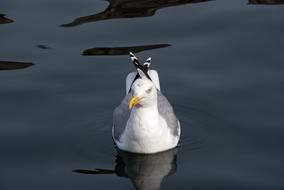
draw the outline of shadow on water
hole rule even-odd
[[[249,0],[249,4],[272,4],[270,5],[275,4],[284,4],[284,0]]]
[[[211,0],[145,0],[107,0],[109,1],[109,5],[104,11],[97,14],[90,15],[81,17],[75,19],[71,22],[66,24],[60,25],[63,27],[72,27],[91,22],[94,22],[104,20],[124,18],[146,17],[153,16],[156,12],[159,9],[172,6],[184,5],[185,4],[205,2],[209,1]]]
[[[82,53],[82,55],[92,56],[109,55],[125,55],[129,54],[130,51],[134,53],[136,53],[148,50],[154,49],[163,48],[171,46],[170,44],[155,44],[153,45],[134,46],[122,47],[98,47],[85,50]]]
[[[14,21],[10,19],[5,17],[7,15],[3,14],[0,14],[0,24],[6,24],[14,22]]]
[[[0,70],[13,70],[26,68],[34,65],[33,63],[29,62],[21,62],[5,61],[0,61]]]
[[[114,174],[120,177],[125,177],[130,179],[136,189],[141,190],[147,190],[151,189],[156,190],[160,189],[160,186],[165,176],[169,176],[175,174],[177,170],[177,148],[168,151],[155,154],[138,154],[130,153],[119,150],[117,150],[116,164],[114,170],[104,169],[96,169],[92,170],[78,169],[72,171],[74,172],[83,174],[104,175]]]
[[[39,44],[35,46],[38,47],[40,49],[52,49],[52,48],[42,44]]]

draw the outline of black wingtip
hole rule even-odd
[[[132,61],[132,62],[136,68],[140,66],[138,65],[142,65],[141,64],[136,56],[131,52],[129,52],[130,57]]]
[[[145,75],[148,79],[152,81],[152,80],[148,73],[149,68],[151,61],[151,57],[149,57],[143,65],[139,62],[138,58],[130,51],[129,54],[132,61],[132,62],[137,70],[140,69]],[[132,82],[134,82],[138,77],[136,76],[134,81]],[[139,74],[137,75],[139,76]]]

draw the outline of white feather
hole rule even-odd
[[[159,115],[158,110],[151,107],[146,108],[141,108],[132,110],[131,114],[124,132],[120,141],[116,143],[120,149],[132,152],[141,153],[154,153],[170,149],[176,146],[178,141],[178,137],[174,137],[172,136],[165,120]]]
[[[157,71],[155,70],[149,70],[148,73],[150,76],[152,80],[152,81],[158,90],[161,91],[160,87],[159,76]]]
[[[131,86],[137,74],[137,72],[132,72],[128,74],[126,78],[126,95],[129,93]]]

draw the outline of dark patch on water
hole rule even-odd
[[[52,49],[52,48],[42,44],[39,44],[35,46],[41,49]]]
[[[176,0],[172,1],[168,0],[132,0],[107,0],[109,1],[109,5],[106,10],[102,12],[97,14],[80,17],[69,23],[61,25],[61,26],[66,27],[72,27],[91,22],[93,22],[112,19],[131,18],[142,17],[146,17],[153,16],[156,12],[159,9],[167,7],[182,5],[193,3],[197,3],[211,1],[209,0]]]
[[[8,24],[14,22],[13,20],[6,17],[5,16],[7,15],[4,14],[0,14],[0,24]]]
[[[152,45],[147,45],[137,46],[119,47],[99,47],[88,49],[83,51],[82,55],[94,56],[107,55],[128,55],[130,51],[131,52],[136,53],[148,50],[163,48],[171,46],[170,44],[156,44]]]
[[[249,0],[249,4],[265,4],[270,5],[277,4],[275,5],[280,4],[284,4],[284,0]]]
[[[23,69],[34,65],[33,63],[29,62],[22,62],[6,61],[0,61],[0,70],[10,70]]]

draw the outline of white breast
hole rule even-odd
[[[159,116],[158,112],[154,112],[150,110],[142,109],[138,111],[134,109],[127,123],[127,125],[123,134],[121,137],[120,142],[117,142],[118,147],[123,150],[139,153],[154,153],[164,151],[173,148],[177,145],[177,141],[175,137],[171,133],[167,126],[166,122],[163,118]]]

